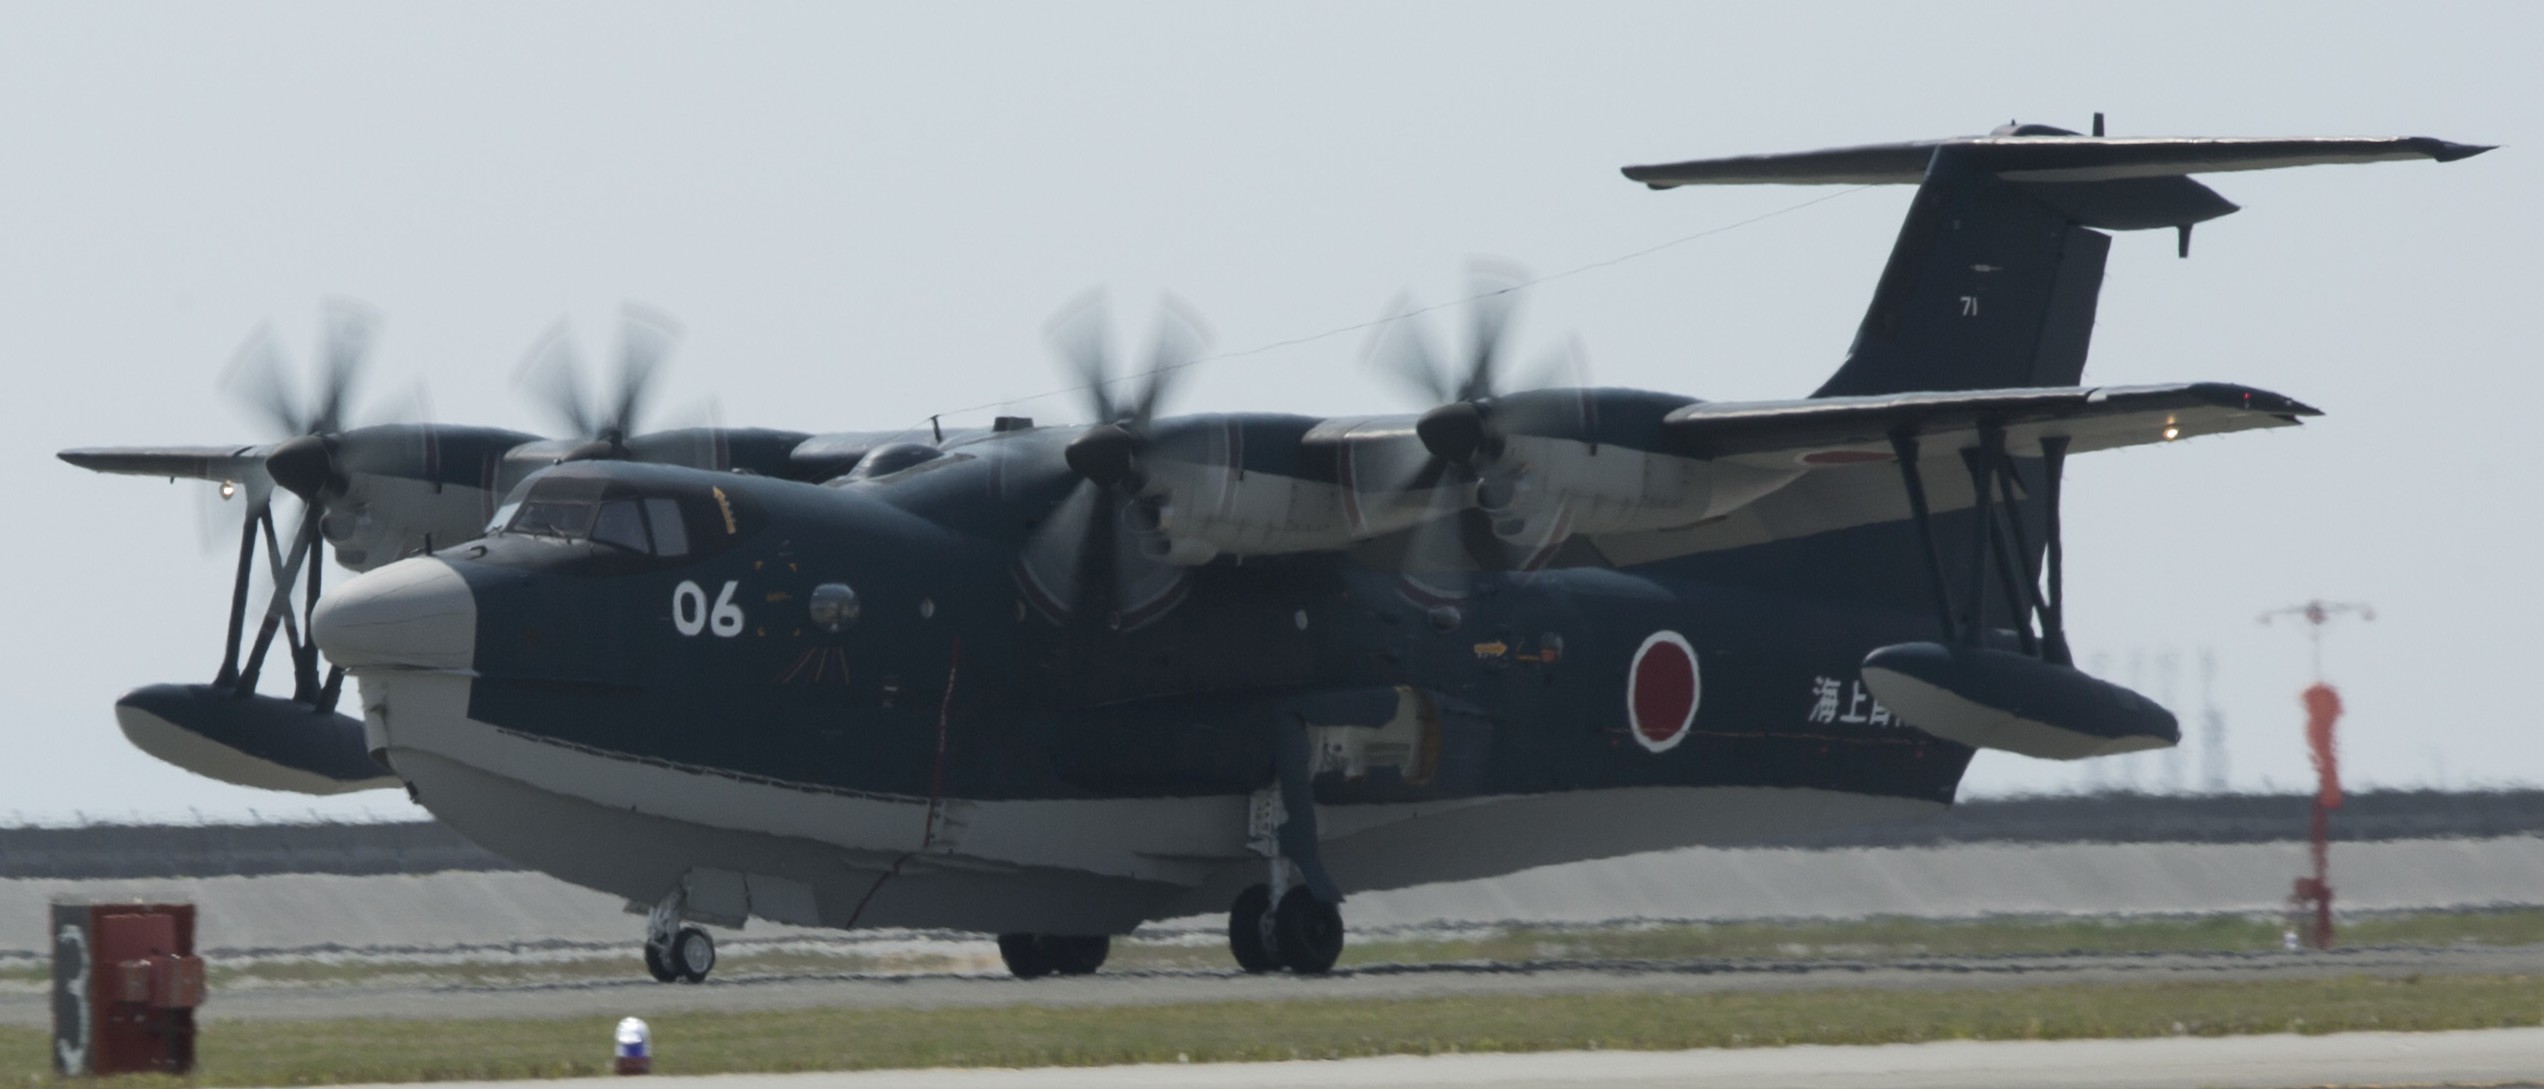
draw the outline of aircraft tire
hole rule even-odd
[[[681,982],[701,983],[715,967],[717,956],[712,937],[697,927],[683,927],[675,937],[665,964]]]
[[[1109,935],[1043,935],[1039,937],[1045,957],[1058,975],[1075,976],[1092,974],[1099,970],[1109,954]]]
[[[655,981],[663,983],[676,982],[680,977],[665,961],[662,948],[650,940],[643,943],[643,956],[645,967]]]
[[[1231,951],[1240,968],[1250,974],[1262,974],[1280,968],[1280,961],[1264,939],[1264,917],[1271,908],[1270,891],[1268,885],[1256,884],[1242,891],[1235,900],[1230,911],[1228,934]]]
[[[1021,980],[1031,980],[1050,974],[1059,966],[1054,963],[1050,950],[1040,935],[1015,933],[998,935],[997,943],[1002,959],[1013,976]]]
[[[1303,886],[1294,886],[1286,893],[1275,911],[1274,924],[1274,942],[1281,966],[1297,974],[1311,975],[1327,973],[1337,961],[1345,943],[1345,929],[1338,907],[1318,900]]]

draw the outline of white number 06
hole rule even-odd
[[[704,590],[695,581],[682,581],[675,589],[673,595],[673,618],[676,629],[682,636],[696,636],[711,627],[715,635],[728,638],[738,635],[744,626],[743,612],[732,600],[738,585],[736,581],[725,581],[711,608]]]

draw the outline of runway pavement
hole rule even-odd
[[[212,1019],[565,1015],[823,1007],[1153,1003],[1241,999],[1633,991],[1674,993],[1840,986],[1959,987],[2155,979],[2252,979],[2352,973],[2544,973],[2544,949],[2345,950],[2329,954],[2250,953],[1847,960],[1826,959],[1370,966],[1316,980],[1251,978],[1220,971],[1109,972],[1089,979],[1021,982],[1006,978],[982,935],[807,930],[759,923],[723,939],[729,951],[813,949],[831,960],[753,975],[740,959],[703,987],[661,987],[638,975],[633,953],[640,924],[617,899],[528,872],[451,872],[425,875],[284,875],[131,881],[0,880],[0,966],[42,964],[44,903],[54,898],[177,898],[201,906],[200,945],[219,965],[263,961],[361,965],[333,982],[292,982],[288,972],[232,977],[204,1012]],[[2273,913],[2304,856],[2299,844],[2075,844],[1893,848],[1693,850],[1544,868],[1499,879],[1352,896],[1345,910],[1357,935],[1417,934],[1488,922],[1578,924],[1623,918],[1713,920],[1808,917]],[[2544,904],[2544,839],[2520,836],[2480,840],[2402,840],[2342,845],[2340,893],[2345,911]],[[0,984],[0,1024],[44,1024],[44,993],[32,978]],[[453,973],[410,973],[401,965],[511,965],[512,983],[456,986]],[[847,974],[856,957],[915,953],[922,973]],[[541,969],[538,962],[621,958],[624,975]],[[1218,919],[1187,920],[1185,939],[1214,945]]]
[[[1907,958],[1870,961],[1783,959],[1388,965],[1341,970],[1324,977],[1250,976],[1234,971],[1143,971],[1021,981],[991,970],[973,974],[721,974],[700,985],[662,985],[636,973],[596,980],[469,985],[401,980],[388,970],[354,984],[242,982],[217,989],[201,1013],[205,1020],[303,1020],[345,1018],[541,1018],[806,1009],[1159,1005],[1197,1002],[1641,993],[1670,994],[1821,989],[1962,989],[2081,984],[2480,974],[2544,975],[2544,946],[2365,949],[2296,953],[2203,953]],[[49,992],[29,983],[0,990],[0,1025],[47,1025]]]
[[[1345,911],[1356,931],[1501,923],[1592,923],[1625,919],[1682,920],[1902,917],[1967,918],[1996,914],[2077,915],[2268,913],[2283,907],[2291,879],[2307,867],[2303,843],[1981,843],[1933,847],[1820,849],[1692,849],[1546,867],[1499,878],[1352,895]],[[201,905],[200,946],[219,955],[307,951],[381,952],[632,945],[642,928],[620,900],[533,873],[514,871],[352,876],[317,874],[128,880],[0,879],[0,960],[43,954],[45,903],[57,899],[173,898]],[[2544,904],[2544,837],[2394,840],[2339,845],[2336,879],[2345,912]],[[745,931],[751,937],[828,934],[754,922]],[[1214,928],[1216,918],[1186,922]]]
[[[1653,1089],[1719,1085],[1772,1089],[2279,1089],[2343,1086],[2544,1085],[2544,1027],[2437,1033],[2365,1033],[2125,1040],[1953,1042],[1855,1047],[1810,1046],[1665,1052],[1573,1052],[1396,1057],[1327,1061],[1011,1070],[943,1070],[654,1078],[665,1089],[1116,1089]],[[488,1089],[501,1083],[442,1083],[444,1089]]]

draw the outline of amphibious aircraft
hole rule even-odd
[[[2109,138],[2094,134],[2017,124],[1980,136],[1625,168],[1651,189],[1720,184],[1913,184],[1916,192],[1848,355],[1810,397],[1741,404],[1616,388],[1504,388],[1506,285],[1479,288],[1462,357],[1452,364],[1409,321],[1390,323],[1374,351],[1435,389],[1436,406],[1408,415],[1160,414],[1169,381],[1199,350],[1189,324],[1169,314],[1137,390],[1124,397],[1096,316],[1064,319],[1056,334],[1095,406],[1091,424],[838,434],[711,428],[639,433],[637,411],[665,338],[634,325],[615,392],[594,404],[567,367],[550,372],[570,437],[440,425],[345,426],[342,404],[369,327],[339,321],[313,401],[266,398],[285,439],[261,445],[68,450],[63,459],[97,471],[202,479],[247,493],[224,657],[212,683],[143,687],[116,705],[123,731],[144,751],[228,782],[315,793],[398,787],[465,836],[526,866],[629,899],[656,979],[700,981],[714,966],[709,925],[909,926],[990,932],[1017,976],[1096,971],[1112,937],[1148,921],[1226,910],[1231,953],[1245,971],[1325,972],[1342,949],[1344,893],[1941,811],[1977,747],[2058,760],[2174,745],[2179,729],[2159,705],[2074,669],[2067,641],[2059,482],[2070,455],[2297,423],[2312,407],[2232,383],[2080,387],[2111,232],[2170,227],[2186,257],[2192,228],[2237,208],[2189,175],[2303,165],[2468,157],[2488,149],[2427,138]],[[294,679],[289,698],[258,694],[258,677],[278,646]],[[323,551],[358,577],[324,591]],[[346,676],[358,681],[357,717],[337,712]],[[304,504],[286,535],[276,491]]]

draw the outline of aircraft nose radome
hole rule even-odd
[[[464,579],[447,563],[436,558],[420,557],[400,561],[353,578],[323,595],[311,623],[314,637],[328,660],[339,666],[466,670],[472,667],[476,617],[475,601]]]

